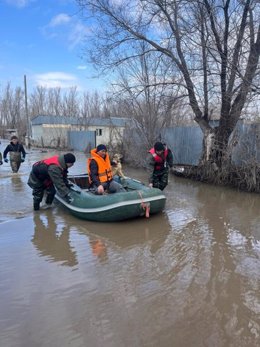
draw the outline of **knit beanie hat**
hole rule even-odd
[[[156,142],[154,145],[155,152],[156,151],[161,151],[165,150],[165,149],[164,145],[160,142]]]
[[[71,153],[68,153],[64,155],[65,164],[66,163],[74,163],[76,160],[75,156]]]
[[[99,144],[96,149],[96,152],[98,152],[102,150],[103,150],[107,151],[107,147],[105,145],[101,144]]]

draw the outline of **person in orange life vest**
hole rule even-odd
[[[172,153],[170,149],[168,149],[166,145],[160,142],[156,142],[153,148],[150,149],[147,159],[147,163],[146,167],[148,168],[150,174],[149,179],[149,187],[158,188],[163,191],[168,184],[168,179],[169,167],[171,168],[173,165],[173,157]]]
[[[91,150],[91,158],[88,159],[88,163],[87,167],[89,176],[90,186],[94,190],[95,194],[99,194],[100,195],[104,194],[105,190],[110,193],[114,193],[126,191],[125,190],[122,185],[114,181],[113,178],[110,160],[107,150],[106,145],[100,144],[95,148]]]
[[[27,184],[33,189],[34,210],[39,210],[41,201],[42,201],[45,190],[47,194],[46,201],[47,206],[52,204],[57,189],[59,193],[68,203],[72,203],[72,198],[70,194],[70,185],[67,179],[68,168],[72,167],[76,160],[75,156],[71,153],[67,153],[59,156],[57,155],[35,163],[32,168]]]

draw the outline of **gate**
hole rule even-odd
[[[96,147],[96,132],[94,131],[68,131],[68,147],[74,150],[79,151],[84,151],[89,152],[91,149]]]

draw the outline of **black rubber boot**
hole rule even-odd
[[[40,202],[38,201],[34,201],[33,205],[34,209],[34,211],[38,211],[40,208]]]
[[[48,194],[46,198],[46,202],[45,200],[46,204],[51,205],[54,199],[54,195],[52,195]]]

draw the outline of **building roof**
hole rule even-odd
[[[78,120],[76,118],[68,117],[51,116],[45,115],[39,115],[31,119],[31,124],[33,125],[52,124],[69,124],[74,125],[78,124]]]
[[[52,124],[57,124],[78,125],[105,126],[124,127],[132,122],[130,118],[109,117],[111,118],[80,118],[70,117],[54,116],[38,115],[31,120],[31,124],[33,125]]]

